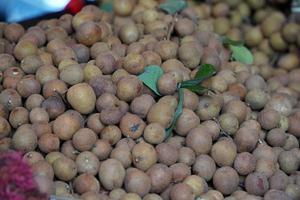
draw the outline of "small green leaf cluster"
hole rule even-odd
[[[192,91],[193,92],[200,94],[206,91],[207,90],[205,87],[201,86],[201,82],[206,79],[212,76],[216,73],[216,70],[214,66],[210,64],[204,64],[199,67],[199,68],[194,78],[194,79],[189,80],[185,81],[182,82],[177,85],[178,95],[178,99],[179,99],[178,103],[173,120],[171,124],[166,130],[166,138],[167,138],[171,135],[176,123],[182,112],[183,108],[183,99],[184,101],[183,89],[188,89]],[[147,67],[146,67],[143,73],[139,75],[139,79],[156,94],[159,96],[161,96],[157,88],[157,82],[162,75],[163,75],[163,71],[159,66],[155,65],[151,65]]]

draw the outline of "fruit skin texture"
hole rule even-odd
[[[93,90],[88,84],[84,83],[80,83],[75,85],[70,88],[69,89],[67,93],[67,99],[73,108],[82,114],[86,114],[90,113],[94,110],[96,101],[96,96]]]

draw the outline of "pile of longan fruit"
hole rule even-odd
[[[300,151],[299,147],[300,129],[300,52],[300,25],[291,13],[279,9],[287,1],[247,0],[234,0],[188,1],[188,7],[172,15],[158,8],[162,0],[113,0],[113,12],[107,12],[93,5],[86,6],[75,15],[65,14],[58,18],[43,20],[33,26],[25,28],[17,23],[0,22],[0,154],[11,150],[23,152],[23,158],[30,166],[40,190],[48,195],[71,199],[100,200],[300,200]],[[203,81],[202,86],[209,89],[200,95],[188,89],[183,90],[183,110],[176,123],[172,135],[168,138],[165,131],[172,123],[179,103],[178,84],[194,78],[202,64],[212,64],[218,73]],[[243,41],[253,54],[254,62],[250,66],[233,60],[229,48],[222,44],[222,36]],[[139,76],[150,65],[160,66],[164,73],[157,82],[158,95],[145,85]]]

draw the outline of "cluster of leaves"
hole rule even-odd
[[[216,73],[215,67],[212,65],[208,64],[204,64],[199,67],[199,68],[194,78],[195,79],[188,80],[177,84],[178,96],[178,103],[173,120],[171,124],[166,130],[166,138],[167,138],[171,135],[176,123],[182,112],[183,108],[183,99],[184,101],[183,89],[188,89],[196,93],[201,94],[207,90],[205,87],[201,86],[201,82],[206,79],[212,76]],[[157,82],[162,75],[163,75],[163,71],[159,66],[155,65],[151,65],[147,67],[146,67],[144,72],[143,73],[139,75],[139,79],[156,94],[159,96],[161,96],[157,88]]]
[[[183,90],[184,88],[196,93],[200,94],[208,90],[205,87],[201,86],[201,82],[206,79],[212,76],[216,73],[215,67],[209,64],[205,64],[200,66],[198,71],[196,74],[194,79],[181,82],[177,85],[178,95],[178,105],[176,109],[174,118],[170,126],[166,130],[166,138],[170,136],[175,126],[178,119],[182,112],[183,106],[183,97],[184,99]],[[245,47],[243,42],[230,40],[228,37],[222,37],[222,43],[230,49],[232,53],[232,59],[246,64],[253,64],[253,56],[250,51],[250,50]],[[157,88],[157,82],[163,74],[163,70],[158,66],[154,65],[149,65],[151,66],[146,67],[143,73],[139,75],[139,79],[157,95],[161,96]],[[178,12],[187,7],[187,0],[167,0],[160,4],[159,8],[167,13],[172,15]],[[113,6],[112,7],[112,1],[110,0],[103,2],[100,8],[108,12],[112,12]]]

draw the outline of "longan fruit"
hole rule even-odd
[[[64,70],[67,66],[72,65],[73,65],[77,64],[78,66],[78,62],[74,59],[68,58],[62,58],[62,59],[58,64],[58,70],[60,71]]]
[[[74,108],[79,112],[83,114],[87,114],[92,112],[94,110],[96,101],[96,96],[92,88],[92,87],[85,83],[80,83],[78,84],[77,84],[68,89],[67,95],[67,99],[72,106]]]
[[[254,171],[256,166],[256,159],[251,153],[247,152],[243,152],[238,154],[237,155],[234,161],[234,165],[233,165],[235,170],[241,175],[247,175]]]
[[[178,183],[173,186],[172,187],[170,191],[170,198],[173,200],[179,200],[181,199],[192,200],[196,197],[195,196],[193,193],[193,189],[185,183]]]
[[[199,99],[199,98],[195,93],[190,91],[191,90],[185,89],[184,90],[183,89],[184,93],[183,107],[194,111],[196,110],[198,105]]]
[[[134,166],[139,169],[143,171],[145,171],[155,164],[159,158],[159,153],[157,153],[155,148],[152,145],[142,141],[142,142],[139,143],[135,145],[134,146],[132,149],[132,157]]]
[[[51,166],[55,160],[59,158],[64,157],[64,154],[60,153],[62,152],[56,151],[51,151],[53,152],[49,152],[45,157],[45,159]]]
[[[155,149],[156,149],[158,160],[161,163],[165,164],[169,166],[175,164],[178,160],[179,156],[179,152],[177,148],[172,145],[168,143],[160,143],[162,144],[158,144]]]
[[[261,111],[258,116],[258,119],[257,119],[263,129],[269,130],[274,128],[278,125],[280,118],[280,114],[275,110],[269,109],[265,109]]]
[[[42,136],[44,134],[48,133],[52,133],[52,128],[50,123],[34,123],[33,125],[32,123],[32,128],[37,136],[38,138]]]
[[[132,162],[132,156],[129,148],[125,146],[120,146],[115,148],[111,151],[110,158],[112,158],[120,161],[124,167],[125,168],[131,167],[130,166]]]
[[[137,75],[142,73],[144,70],[144,69],[146,66],[144,62],[144,59],[142,55],[137,53],[128,53],[124,59],[123,67],[125,70],[131,74]]]
[[[288,119],[288,132],[297,137],[299,137],[300,133],[300,128],[299,123],[296,122],[299,122],[299,117],[295,116],[289,116]]]
[[[259,138],[258,132],[254,130],[249,128],[243,127],[244,128],[240,128],[236,133],[234,139],[235,144],[236,143],[238,153],[239,152],[252,152],[255,148],[258,142]]]
[[[79,153],[75,161],[77,168],[78,173],[85,173],[93,175],[95,175],[97,174],[99,169],[100,163],[96,155],[93,153],[89,151],[84,151],[80,153]]]
[[[230,113],[224,113],[219,116],[219,123],[222,130],[231,135],[235,134],[239,127],[239,122],[237,118],[234,114]]]
[[[144,129],[146,125],[144,121],[138,116],[134,114],[128,113],[122,117],[122,118],[119,125],[123,135],[127,137],[132,137],[130,138],[136,139],[140,137],[143,133]]]
[[[278,160],[280,167],[284,172],[288,174],[292,174],[292,173],[296,172],[299,167],[300,163],[299,160],[292,151],[284,151],[279,154]]]
[[[101,139],[105,139],[108,140],[111,145],[114,145],[115,144],[121,139],[122,135],[121,131],[119,127],[114,125],[109,125],[107,126],[102,130],[100,134],[101,138]]]
[[[133,75],[129,75],[119,80],[117,84],[117,97],[121,100],[128,102],[132,101],[134,98],[141,95],[143,86],[142,82],[135,76]]]
[[[189,132],[186,137],[186,146],[191,148],[192,149],[193,149],[197,156],[201,154],[204,154],[209,153],[212,147],[212,138],[210,133],[204,128],[202,128],[198,126],[199,127],[194,128],[191,130]]]
[[[13,136],[12,137],[12,144],[14,149],[17,150],[26,152],[33,151],[37,146],[37,137],[30,124],[23,124],[22,126],[18,127]]]
[[[78,130],[77,130],[74,134],[72,138],[72,143],[77,150],[82,151],[87,151],[91,149],[94,145],[97,140],[97,136],[95,132],[92,130],[88,128],[82,128]]]
[[[80,121],[74,116],[70,113],[64,113],[55,119],[53,125],[53,132],[62,140],[66,140],[71,139],[73,135],[76,131],[80,129]]]
[[[288,136],[285,134],[284,130],[283,130],[280,128],[275,128],[271,130],[270,130],[267,135],[266,140],[268,143],[270,145],[274,147],[282,147],[285,143],[286,140]]]
[[[270,189],[281,190],[285,190],[286,187],[288,183],[288,175],[286,175],[283,171],[279,170],[277,170],[269,179]]]
[[[165,138],[165,129],[158,123],[151,123],[147,125],[144,130],[143,137],[145,140],[147,142],[151,144],[159,144],[163,142]]]
[[[214,160],[209,156],[205,154],[200,154],[202,155],[197,156],[194,163],[192,167],[192,171],[197,175],[203,178],[207,181],[210,181],[212,178],[216,170],[216,165]]]
[[[89,81],[89,84],[93,89],[96,96],[97,97],[98,97],[105,93],[116,94],[116,86],[112,81],[110,77],[102,76],[103,75],[99,75],[94,77]]]
[[[97,42],[95,43],[91,46],[90,51],[91,58],[95,59],[99,54],[107,52],[111,49],[110,48],[107,43],[103,42]]]
[[[171,182],[172,180],[172,171],[166,165],[162,164],[155,164],[147,170],[146,174],[150,177],[151,181],[151,192],[158,193],[160,193],[164,191]]]
[[[228,195],[232,193],[237,189],[239,182],[239,177],[236,171],[232,168],[228,166],[224,166],[216,170],[216,171],[213,177],[213,183],[214,187],[224,195]]]
[[[135,2],[136,1],[130,0],[114,0],[113,3],[113,7],[116,14],[122,16],[126,16],[130,15],[134,8]]]
[[[111,190],[122,187],[125,178],[125,174],[127,175],[123,166],[121,162],[115,159],[108,159],[104,161],[103,161],[100,166],[98,176],[101,184],[105,189],[110,190]]]
[[[191,175],[191,170],[189,166],[183,163],[176,163],[174,164],[169,167],[172,173],[172,181],[175,183],[183,181],[184,179],[190,175]]]
[[[263,39],[263,36],[261,31],[259,27],[251,27],[245,34],[245,41],[247,45],[251,47],[259,45]]]
[[[38,50],[37,46],[32,42],[24,40],[20,40],[15,47],[13,51],[14,56],[20,61],[26,57],[26,56],[35,55],[37,54]]]
[[[287,185],[287,186],[285,190],[285,194],[289,195],[287,196],[292,198],[295,199],[299,199],[300,197],[300,189],[299,185],[294,184],[291,184]]]
[[[285,200],[289,200],[291,199],[289,195],[283,191],[277,190],[269,190],[269,191],[265,193],[264,198],[265,200],[280,199]]]
[[[227,18],[223,17],[220,17],[216,18],[213,22],[213,26],[214,32],[219,33],[217,34],[223,35],[227,33],[229,31],[230,27],[230,22]]]
[[[182,19],[178,19],[178,20],[175,24],[175,29],[177,33],[181,36],[185,36],[190,35],[194,32],[195,28],[195,25],[193,21],[187,18],[180,18]]]
[[[54,119],[60,115],[63,114],[66,108],[66,106],[64,102],[61,97],[57,96],[51,96],[49,97],[43,101],[41,107],[45,109],[47,109],[46,110],[48,114],[50,119]]]
[[[43,63],[41,59],[38,55],[28,55],[30,56],[26,56],[23,60],[22,58],[21,64],[20,66],[22,70],[28,74],[32,74],[36,73],[37,69],[43,65]]]
[[[42,85],[46,85],[49,82],[55,80],[57,80],[59,76],[59,72],[57,68],[51,65],[44,65],[40,67],[39,67],[36,72],[36,78]],[[67,83],[68,81],[65,76],[65,75],[62,74],[61,77],[61,79],[66,80]]]
[[[203,50],[202,47],[196,45],[196,43],[189,42],[189,43],[182,44],[178,49],[178,57],[179,59],[186,67],[190,69],[194,69],[199,65],[201,58],[203,54]]]
[[[76,176],[77,172],[77,168],[75,162],[69,158],[65,157],[61,157],[54,161],[53,166],[54,173],[57,178],[63,181],[69,181],[73,179]]]
[[[102,131],[105,126],[104,125],[100,120],[100,113],[94,113],[89,116],[88,115],[87,122],[87,128],[91,129],[92,130],[98,135],[99,135],[101,131]]]
[[[191,187],[195,196],[199,196],[204,193],[208,190],[208,186],[206,182],[202,177],[196,175],[192,175],[187,177],[186,177],[183,182],[184,183]]]
[[[60,146],[60,142],[59,138],[55,135],[51,133],[48,133],[41,135],[38,141],[38,146],[41,151],[45,153],[48,153],[54,151],[58,151]]]
[[[96,64],[103,74],[110,74],[116,70],[116,59],[113,54],[109,51],[105,52],[102,52],[97,55],[96,60]]]
[[[130,151],[131,151],[136,144],[136,143],[133,139],[129,138],[124,138],[119,141],[118,142],[116,145],[116,147],[128,147]]]
[[[10,24],[6,25],[4,29],[3,34],[7,40],[9,40],[11,42],[17,42],[22,36],[25,32],[25,31],[22,25],[15,23]]]
[[[17,86],[17,90],[20,95],[25,98],[26,98],[31,95],[40,93],[41,89],[41,86],[39,82],[34,78],[29,75],[28,76],[24,76],[18,83]]]
[[[142,55],[144,59],[145,66],[154,65],[158,65],[159,67],[162,63],[162,62],[161,58],[159,54],[153,51],[149,50],[142,52]]]
[[[84,74],[83,70],[79,64],[72,64],[74,65],[69,65],[65,67],[65,68],[60,71],[59,78],[66,83],[70,85],[75,85],[80,83],[83,82],[84,78]]]
[[[223,102],[219,101],[219,99],[207,96],[203,96],[199,101],[196,112],[200,119],[200,120],[204,121],[212,119],[218,116],[222,108]]]
[[[102,32],[101,27],[100,29],[99,25],[92,21],[88,21],[81,24],[76,31],[76,39],[81,43],[87,46],[90,46],[97,42],[101,40]]]
[[[247,111],[246,112],[247,107],[246,107],[245,103],[239,100],[231,100],[225,104],[223,108],[223,112],[227,113],[231,113],[235,115],[240,123],[244,121],[246,117]]]
[[[269,189],[269,185],[267,177],[262,173],[257,172],[253,172],[246,177],[245,182],[245,187],[246,191],[250,194],[261,196],[265,194],[268,190]]]
[[[111,199],[112,200],[120,200],[122,197],[123,196],[126,194],[125,190],[121,188],[118,188],[111,190],[109,194],[109,196]]]
[[[257,159],[267,159],[271,160],[275,162],[277,161],[277,157],[273,149],[274,148],[272,148],[266,144],[262,143],[263,144],[258,144],[254,151],[252,153],[256,158]]]
[[[100,188],[100,184],[98,180],[93,176],[89,174],[82,174],[78,176],[74,179],[74,187],[75,191],[79,193],[80,194],[90,191],[92,191],[99,192]]]
[[[264,108],[268,100],[268,96],[267,93],[260,89],[253,89],[249,91],[248,92],[245,97],[245,101],[249,104],[252,109],[257,110]]]
[[[177,134],[183,136],[187,135],[189,131],[196,127],[196,126],[200,124],[200,120],[198,116],[191,110],[189,109],[183,108],[183,110],[181,114],[177,120],[175,127],[175,130]]]
[[[0,63],[1,61],[0,71],[3,72],[8,69],[12,67],[16,66],[16,64],[17,64],[15,59],[13,55],[5,53],[1,53],[3,54],[0,54]]]
[[[179,153],[178,162],[188,164],[186,165],[190,166],[195,162],[196,156],[194,152],[191,148],[187,147],[182,147],[179,149]]]
[[[126,44],[130,44],[137,41],[139,38],[139,33],[137,25],[133,23],[129,23],[122,26],[119,31],[119,36],[122,42]]]
[[[277,170],[276,165],[273,161],[264,159],[258,159],[256,163],[256,167],[255,171],[258,172],[265,174],[269,179],[272,175],[273,175],[276,170]]]
[[[37,107],[35,108],[34,108],[30,111],[29,116],[30,121],[32,124],[37,123],[48,123],[49,121],[49,116],[46,110],[47,109]]]
[[[178,49],[178,45],[174,42],[165,40],[163,41],[161,41],[157,42],[155,49],[155,52],[159,54],[160,55],[162,60],[164,61],[169,59],[176,58],[177,53]]]
[[[130,108],[131,112],[141,117],[141,118],[145,118],[147,115],[151,107],[155,102],[154,98],[150,95],[146,94],[142,94],[142,95],[137,97],[133,99],[130,105]]]
[[[222,166],[231,166],[233,163],[237,154],[237,147],[235,143],[230,139],[222,139],[224,140],[220,140],[213,145],[211,149],[211,157],[213,158],[217,165]]]
[[[283,37],[286,41],[291,43],[296,42],[298,34],[300,30],[299,24],[291,22],[284,25],[282,32],[283,36]]]
[[[289,71],[295,69],[299,65],[300,61],[298,57],[295,53],[290,53],[286,54],[280,57],[278,61],[278,66],[281,68]]]
[[[24,124],[28,124],[29,120],[29,113],[27,109],[23,107],[15,107],[10,113],[9,118],[10,119],[8,119],[11,126],[16,129],[20,126]],[[8,128],[9,131],[10,130],[10,126],[6,127],[3,127],[3,129],[7,129],[2,131],[6,132]],[[5,125],[5,122],[4,124],[1,125]]]

